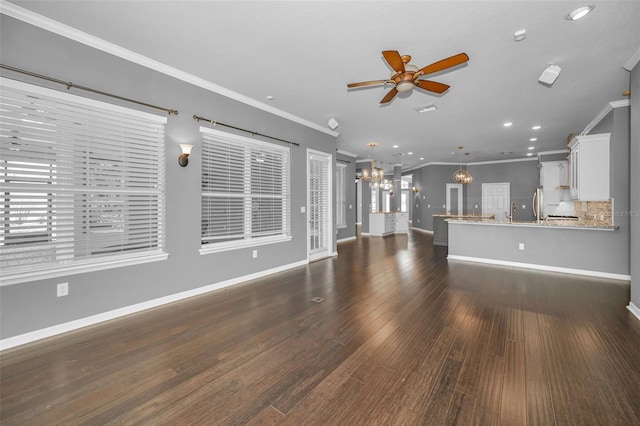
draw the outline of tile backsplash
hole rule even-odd
[[[612,208],[612,200],[605,201],[574,201],[575,216],[579,217],[580,222],[585,224],[603,226],[609,226],[613,225]]]

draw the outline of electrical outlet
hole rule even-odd
[[[302,213],[306,213],[306,208],[305,206],[301,206],[300,208],[300,212]]]
[[[67,283],[61,283],[57,284],[57,297],[61,297],[66,296],[69,294],[69,284]]]
[[[525,250],[525,244],[523,243],[519,243],[519,250]]]
[[[522,209],[526,209],[526,205],[523,204],[522,207]]]
[[[252,256],[254,259],[258,257],[258,250],[253,250]]]

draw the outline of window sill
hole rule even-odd
[[[200,255],[205,255],[209,254],[229,251],[239,249],[283,242],[292,240],[292,236],[279,236],[273,237],[259,238],[239,241],[235,241],[227,243],[215,243],[204,245],[202,247],[199,251]]]
[[[41,270],[34,270],[19,272],[9,273],[5,275],[0,275],[0,286],[12,285],[27,282],[77,274],[128,266],[165,260],[169,257],[168,253],[153,253],[140,255],[123,257],[123,256],[113,259],[93,260],[60,266],[56,266]]]

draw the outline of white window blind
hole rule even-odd
[[[3,278],[18,274],[29,275],[43,270],[53,274],[92,265],[162,253],[164,241],[164,129],[166,118],[66,93],[6,79],[0,79],[0,123],[1,127],[0,188],[2,195],[2,229],[0,233],[0,270]]]
[[[309,221],[309,240],[310,254],[326,253],[330,243],[329,239],[330,219],[330,186],[332,183],[330,179],[330,162],[331,156],[326,154],[308,153],[308,168],[309,178],[308,195],[309,211],[308,215]]]
[[[337,214],[336,226],[339,228],[345,228],[347,224],[346,223],[346,164],[336,164],[336,210],[337,208],[336,216]]]
[[[222,250],[244,245],[290,238],[290,181],[289,148],[207,128],[201,127],[203,144],[202,153],[202,175],[201,234],[203,247],[210,251]]]

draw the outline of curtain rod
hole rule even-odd
[[[300,146],[299,143],[293,142],[263,134],[238,127],[211,120],[194,114],[192,118],[198,121],[198,122],[203,121],[209,122],[214,126],[218,125],[249,133],[255,136],[259,136],[268,138],[282,142],[287,143],[291,145]]]
[[[352,162],[348,160],[337,159],[338,162],[347,163],[345,164],[349,164]]]
[[[173,114],[178,115],[178,110],[170,109],[131,99],[94,89],[58,79],[33,72],[10,66],[4,64],[0,64],[0,68],[27,75],[49,81],[65,85],[68,89],[75,88],[110,97],[148,107],[164,111],[170,115]]]

